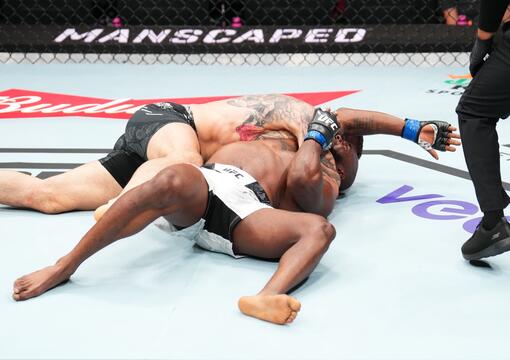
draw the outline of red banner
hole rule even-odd
[[[11,89],[0,92],[0,119],[12,118],[71,117],[92,117],[122,119],[129,119],[132,114],[144,105],[151,103],[164,102],[173,102],[181,104],[199,104],[231,98],[240,96],[225,96],[182,98],[136,99],[127,98],[113,99],[106,99],[35,91],[18,89]],[[358,92],[358,89],[349,91],[294,93],[285,94],[309,103],[314,106],[320,105],[333,100]]]

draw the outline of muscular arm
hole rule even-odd
[[[383,134],[401,136],[402,130],[405,124],[405,120],[385,113],[372,111],[342,108],[337,111],[341,124],[344,135],[364,135]]]
[[[307,103],[289,96],[276,94],[274,95],[263,95],[245,96],[228,100],[227,103],[232,106],[252,109],[250,115],[243,121],[242,125],[238,127],[237,131],[242,131],[242,127],[247,128],[249,133],[254,135],[245,140],[256,140],[267,131],[285,131],[291,134],[297,141],[299,146],[302,144],[307,130],[308,124],[313,115],[314,107]],[[261,131],[255,131],[250,127],[254,127]]]
[[[320,145],[314,141],[310,140],[304,142],[289,165],[287,176],[287,191],[302,211],[309,212],[321,215],[325,217],[330,214],[332,210],[339,191],[340,179],[335,169],[334,160],[329,152],[323,153]]]

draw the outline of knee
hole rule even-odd
[[[27,203],[28,207],[36,210],[46,214],[57,214],[66,211],[63,205],[63,202],[59,193],[58,188],[54,186],[50,183],[43,181],[40,186],[37,186],[29,190],[27,197]]]
[[[307,227],[311,233],[311,239],[320,247],[323,252],[327,251],[330,245],[336,236],[336,230],[334,226],[326,219],[319,216],[312,221],[314,222]]]
[[[180,164],[168,167],[157,174],[153,180],[152,183],[147,186],[152,186],[154,191],[156,192],[160,199],[164,201],[178,197],[185,197],[188,191],[187,191],[192,180],[186,176],[186,169],[189,165]]]
[[[189,163],[199,166],[203,165],[203,160],[202,155],[201,155],[196,151],[187,151],[182,153],[180,162]]]
[[[193,156],[191,163],[197,166],[202,166],[204,163],[204,159],[201,154],[197,153],[199,152],[195,152],[194,151]]]

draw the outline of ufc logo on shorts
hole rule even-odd
[[[224,168],[223,171],[227,173],[229,173],[233,175],[237,178],[243,178],[244,176],[238,172],[233,169],[229,168]]]

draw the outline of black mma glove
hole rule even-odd
[[[472,76],[474,77],[481,68],[485,62],[485,58],[492,52],[492,47],[493,41],[492,37],[486,40],[482,40],[476,36],[476,39],[470,55],[470,64],[469,69]]]
[[[340,131],[340,126],[337,122],[336,115],[318,108],[315,111],[312,119],[308,126],[308,130],[306,135],[304,139],[305,141],[310,139],[315,141],[319,143],[323,150],[327,150],[331,147],[333,139],[336,133]]]
[[[405,124],[402,131],[401,137],[412,141],[418,144],[426,150],[435,149],[441,151],[446,151],[446,148],[451,131],[449,130],[450,124],[446,122],[434,120],[435,121],[421,121],[410,119],[405,119]],[[420,134],[424,126],[431,124],[434,129],[434,142],[431,144],[427,142],[420,139]]]

